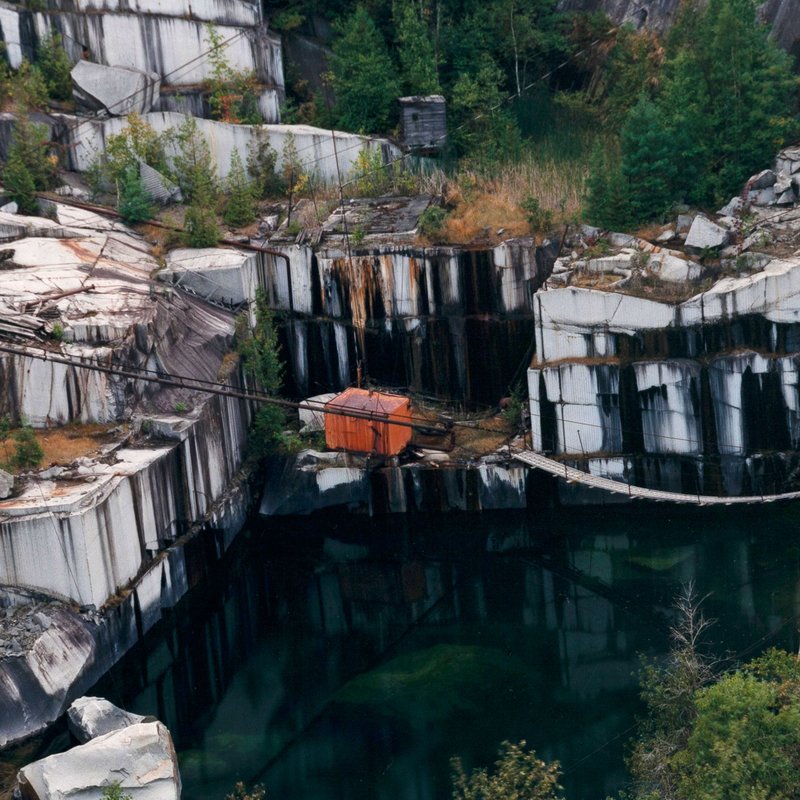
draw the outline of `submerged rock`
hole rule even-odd
[[[122,791],[134,800],[179,800],[181,792],[181,782],[175,750],[169,731],[160,721],[138,723],[93,739],[64,753],[53,755],[24,767],[18,774],[19,789],[23,800],[65,800],[69,798],[100,798],[103,788],[118,780]]]

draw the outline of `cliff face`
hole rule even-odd
[[[163,85],[171,90],[164,99],[164,110],[170,109],[175,89],[196,96],[198,85],[210,77],[212,67],[206,55],[209,48],[207,26],[212,23],[224,44],[223,55],[234,70],[254,70],[261,87],[260,107],[266,122],[279,122],[279,105],[285,94],[280,38],[270,33],[262,18],[260,5],[242,0],[181,0],[167,4],[151,0],[52,0],[43,11],[33,11],[12,3],[0,2],[0,39],[4,42],[10,66],[17,69],[23,57],[32,61],[38,43],[53,30],[59,33],[73,61],[84,58],[100,64],[132,68],[157,75]]]
[[[519,239],[486,250],[388,245],[357,248],[351,257],[331,244],[316,251],[307,246],[281,247],[289,258],[288,270],[284,261],[267,255],[265,279],[271,306],[289,314],[285,343],[294,390],[300,395],[344,388],[355,380],[359,360],[374,381],[456,400],[493,404],[508,392],[509,384],[529,350],[533,329],[531,314],[533,295],[552,267],[553,253],[547,248],[537,248],[531,240]]]
[[[647,27],[663,33],[668,29],[675,19],[681,4],[679,0],[601,0],[560,0],[557,7],[562,11],[605,12],[615,24],[630,24],[636,27]],[[800,2],[796,0],[768,0],[759,7],[759,16],[771,29],[773,36],[782,48],[796,55],[800,46]]]

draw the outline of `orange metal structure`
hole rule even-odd
[[[371,418],[364,418],[329,414],[325,414],[325,435],[328,448],[387,455],[397,455],[408,445],[412,436],[412,428],[407,425],[392,425],[392,419],[408,424],[411,420],[410,400],[406,397],[354,388],[349,388],[328,402],[325,407],[346,411],[353,411],[364,415],[369,414]]]

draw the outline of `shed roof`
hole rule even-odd
[[[398,98],[398,102],[402,104],[438,103],[445,103],[446,101],[444,96],[440,95],[421,95],[417,96],[407,96]]]
[[[409,398],[401,395],[389,394],[357,388],[349,388],[344,391],[328,402],[325,406],[334,406],[338,408],[368,413],[389,414],[399,409],[405,408],[409,403]]]

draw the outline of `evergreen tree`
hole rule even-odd
[[[338,36],[334,42],[331,61],[332,83],[336,96],[335,114],[338,124],[346,130],[363,133],[384,132],[390,128],[395,118],[396,101],[400,93],[400,85],[383,37],[365,7],[360,4],[353,13],[337,28]]]
[[[32,123],[26,113],[21,113],[15,122],[7,160],[3,173],[4,186],[11,196],[18,203],[21,213],[32,214],[37,213],[38,208],[34,192],[49,188],[55,173],[57,162],[50,152],[48,131],[46,126]]]
[[[119,213],[126,222],[133,223],[145,222],[153,217],[155,211],[150,198],[146,191],[137,166],[129,167],[120,181],[119,194]]]
[[[652,102],[643,93],[628,115],[621,134],[622,163],[621,170],[626,185],[629,202],[630,216],[634,222],[643,222],[663,217],[673,200],[676,153],[674,149],[662,115]]]
[[[212,204],[217,194],[217,178],[216,169],[208,143],[198,128],[194,117],[188,116],[177,131],[178,153],[174,156],[172,168],[175,179],[182,191],[184,199],[189,203]]]
[[[9,196],[17,204],[20,213],[26,215],[38,215],[38,206],[35,193],[36,189],[34,181],[29,169],[14,150],[12,145],[8,155],[8,160],[3,173],[3,185]]]
[[[231,227],[237,228],[251,223],[255,218],[255,204],[252,186],[246,174],[238,149],[234,149],[232,154],[229,174],[227,180],[228,197],[224,215],[224,222]]]
[[[43,448],[37,439],[33,430],[29,425],[24,425],[15,431],[13,436],[14,442],[14,453],[11,460],[12,466],[17,469],[24,470],[34,468],[40,464],[44,456]]]
[[[629,198],[622,171],[619,155],[616,151],[607,152],[599,143],[592,152],[590,172],[587,181],[587,192],[585,213],[589,222],[607,230],[623,230],[631,224],[632,218]]]
[[[685,134],[688,141],[701,141],[705,144],[699,187],[683,186],[684,191],[703,203],[726,199],[739,191],[747,177],[767,165],[790,134],[797,130],[797,119],[794,113],[796,84],[789,58],[769,37],[768,30],[757,22],[755,3],[751,0],[710,0],[704,13],[687,17],[670,39],[675,49],[670,54],[662,109],[673,131],[679,129],[688,109],[694,129]]]
[[[441,92],[437,72],[437,60],[426,22],[414,0],[394,0],[393,13],[396,30],[397,51],[400,62],[403,92],[410,95],[424,95],[437,94]]]
[[[248,171],[253,181],[253,187],[254,193],[258,199],[263,199],[280,194],[283,190],[280,178],[277,173],[276,167],[277,159],[277,153],[270,143],[268,136],[262,127],[256,127],[248,145],[247,164]]]
[[[62,37],[54,31],[41,40],[37,49],[36,66],[41,72],[50,98],[57,100],[70,100],[72,96],[72,85],[71,74],[72,64],[63,46]]]
[[[504,103],[505,96],[502,88],[503,74],[490,56],[485,55],[475,63],[476,71],[463,73],[453,86],[448,123],[450,130],[448,142],[458,156],[469,155],[478,166],[495,163],[512,157],[517,154],[520,142],[519,130],[513,117]]]
[[[201,197],[197,197],[188,207],[184,219],[184,227],[187,239],[187,243],[190,247],[201,248],[216,246],[221,236],[216,214],[214,208],[205,203]]]

